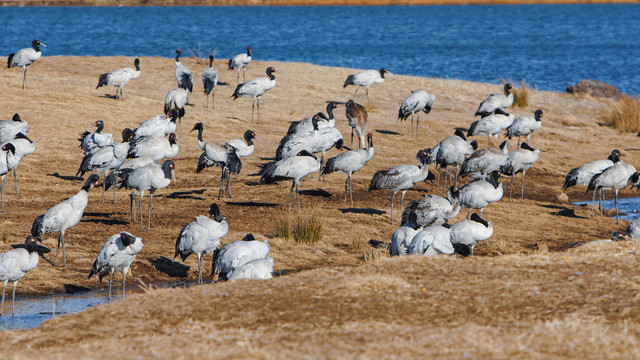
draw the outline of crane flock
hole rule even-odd
[[[402,225],[391,237],[390,255],[472,254],[477,243],[489,239],[494,231],[493,225],[482,217],[483,210],[503,197],[502,176],[511,176],[510,201],[515,173],[522,173],[521,202],[524,202],[524,179],[526,171],[539,159],[541,151],[530,146],[530,135],[541,127],[543,110],[517,117],[506,112],[513,103],[512,85],[508,83],[503,86],[504,94],[492,94],[480,104],[474,115],[482,117],[470,125],[466,135],[460,130],[429,147],[416,150],[417,165],[399,165],[376,171],[367,190],[392,190],[390,220],[394,220],[394,197],[401,191]],[[124,187],[131,190],[129,221],[136,222],[135,192],[139,194],[140,227],[145,230],[142,211],[142,197],[149,190],[147,231],[151,226],[151,209],[154,192],[167,187],[175,180],[175,164],[171,159],[179,155],[176,133],[176,120],[179,130],[193,85],[193,73],[180,61],[181,49],[176,49],[175,76],[178,86],[166,95],[163,113],[146,120],[133,130],[124,129],[122,142],[114,143],[112,135],[103,131],[106,124],[101,120],[95,121],[96,132],[86,132],[80,137],[83,158],[77,174],[96,172],[105,174],[102,179],[96,174],[90,175],[78,193],[52,207],[33,221],[31,233],[22,248],[0,254],[0,280],[4,281],[1,314],[4,304],[4,289],[8,282],[14,282],[13,299],[18,281],[38,264],[39,236],[59,231],[56,265],[61,243],[66,268],[65,232],[80,222],[89,201],[88,190],[101,185],[104,191]],[[367,133],[370,120],[366,107],[353,101],[360,87],[365,87],[367,99],[369,86],[385,82],[386,68],[349,75],[342,87],[357,85],[354,95],[345,102],[329,101],[326,110],[328,117],[322,112],[291,123],[277,151],[275,160],[263,165],[259,173],[261,185],[284,180],[291,180],[289,211],[292,207],[295,187],[298,212],[302,211],[299,188],[303,179],[314,172],[320,175],[338,172],[346,175],[344,197],[353,206],[352,175],[372,162],[374,156],[373,133]],[[182,228],[176,241],[174,259],[180,257],[183,262],[193,253],[198,259],[198,284],[203,282],[202,256],[213,253],[212,272],[222,279],[270,279],[273,275],[274,264],[268,241],[258,241],[249,233],[240,241],[232,241],[221,247],[221,240],[229,232],[229,225],[214,202],[209,206],[208,216],[200,215]],[[618,191],[631,186],[640,186],[640,176],[632,165],[622,162],[620,151],[614,149],[608,159],[595,161],[573,169],[567,175],[561,190],[577,185],[583,185],[593,192],[593,204],[598,190],[603,209],[605,190],[615,190],[616,218]],[[246,130],[241,139],[203,142],[204,124],[196,123],[192,131],[197,131],[198,145],[203,152],[194,167],[197,173],[212,165],[222,168],[218,197],[230,196],[230,174],[239,174],[242,167],[240,158],[253,155],[256,137],[254,130]],[[142,239],[124,230],[109,237],[97,256],[88,277],[110,275],[108,296],[110,300],[113,274],[117,271],[123,271],[122,294],[124,298],[126,276],[138,253],[143,249]],[[4,190],[5,176],[13,169],[17,197],[18,193],[16,169],[22,158],[36,151],[34,143],[27,136],[28,124],[16,113],[11,120],[0,120],[0,164],[2,208],[5,212]],[[416,137],[421,113],[430,114],[437,96],[424,90],[414,90],[402,102],[398,111],[398,121],[411,118],[411,135],[416,114]],[[260,97],[276,86],[275,68],[266,67],[267,77],[261,77],[238,84],[231,98],[252,97],[252,111],[256,105],[260,122]],[[444,197],[428,193],[404,206],[405,193],[417,184],[435,178],[429,164],[445,170]],[[348,124],[359,139],[359,148],[341,152],[324,163],[324,154],[332,148],[341,149],[344,142],[332,110],[343,103]],[[136,57],[133,68],[123,68],[100,75],[97,88],[108,85],[116,87],[116,99],[124,100],[122,89],[128,82],[140,76],[140,60]],[[9,56],[8,67],[23,66],[23,89],[26,89],[26,69],[41,56],[41,41],[33,40],[32,46]],[[506,139],[500,146],[479,149],[476,141],[469,142],[467,136],[487,135],[490,146],[503,132],[507,138],[518,137],[517,149],[509,153]],[[213,96],[216,85],[220,84],[218,71],[213,68],[214,55],[202,75],[205,97]],[[246,52],[229,59],[228,69],[244,73],[252,58],[250,45]],[[615,233],[615,239],[640,238],[631,225],[625,234]],[[466,220],[448,224],[463,208],[468,208]],[[472,176],[465,185],[458,187],[459,177]],[[452,165],[457,166],[453,176],[450,170]]]

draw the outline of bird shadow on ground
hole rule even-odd
[[[102,95],[100,95],[97,97],[112,99],[116,100],[117,99],[116,95],[106,94]]]
[[[47,174],[47,176],[51,176],[59,178],[66,181],[80,181],[84,180],[82,177],[74,176],[61,175],[57,172],[51,174]]]
[[[127,221],[116,219],[108,219],[115,213],[100,213],[84,212],[81,222],[85,222],[100,223],[107,225],[126,225],[130,223]],[[91,217],[88,219],[85,217]]]
[[[208,189],[197,189],[195,190],[194,190],[174,192],[166,196],[168,198],[188,199],[205,200],[205,198],[192,195],[195,194],[201,195]]]
[[[343,214],[350,213],[360,214],[375,215],[381,215],[386,213],[386,211],[384,211],[372,208],[355,208],[352,207],[348,208],[339,208],[338,210],[342,212]]]
[[[245,185],[250,186],[258,186],[263,185],[258,182],[254,181],[249,181],[245,182]]]
[[[466,134],[468,132],[468,128],[458,127],[456,127],[455,130],[457,130],[461,131]]]
[[[377,248],[384,248],[390,245],[390,243],[374,239],[370,239],[368,242],[372,247]]]
[[[189,266],[171,260],[163,256],[158,258],[154,260],[150,260],[150,264],[156,268],[156,270],[166,274],[171,277],[187,277],[188,272],[190,268]]]
[[[330,197],[333,195],[332,194],[322,189],[318,188],[315,189],[303,190],[298,191],[302,195],[307,195],[325,197]]]
[[[274,157],[259,157],[260,160],[265,161],[273,161],[277,159]]]
[[[226,204],[234,206],[258,207],[275,207],[280,205],[278,204],[273,203],[255,202],[251,201],[245,202],[235,202],[227,201]]]
[[[561,216],[574,218],[587,219],[587,217],[581,216],[576,215],[574,210],[564,206],[555,205],[549,204],[545,204],[547,205],[539,205],[539,206],[550,209],[556,209],[559,211],[554,211],[549,214],[556,216]]]
[[[64,286],[66,294],[73,294],[78,293],[91,291],[91,289],[86,287],[72,284],[65,284]]]
[[[377,129],[373,130],[377,133],[379,133],[389,135],[402,135],[399,133],[394,131],[388,130]]]

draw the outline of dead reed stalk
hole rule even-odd
[[[623,96],[607,115],[607,122],[617,129],[626,132],[636,132],[640,131],[640,101],[627,96]]]

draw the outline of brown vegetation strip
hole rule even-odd
[[[376,358],[384,348],[384,358],[407,358],[413,356],[460,358],[466,353],[473,357],[563,358],[592,357],[599,354],[609,357],[638,356],[639,310],[636,305],[640,282],[637,268],[639,244],[626,242],[615,244],[597,244],[566,254],[513,255],[496,258],[435,258],[411,257],[387,260],[357,268],[316,270],[266,281],[241,281],[179,289],[154,290],[71,316],[57,318],[32,331],[0,334],[4,355],[18,357],[79,358],[116,357],[125,353],[127,358],[192,358],[204,356],[224,358],[309,358],[321,355],[328,358]]]

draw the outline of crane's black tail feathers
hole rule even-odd
[[[32,236],[37,237],[42,235],[43,231],[42,226],[44,218],[44,214],[37,216],[32,225],[32,227],[31,232]]]
[[[232,97],[234,101],[236,99],[241,96],[239,91],[243,84],[245,83],[240,83],[242,84],[238,84],[231,97]]]
[[[180,79],[178,82],[178,86],[183,89],[187,90],[190,94],[192,91],[193,87],[193,83],[191,79],[191,74],[187,73],[183,73],[180,77]]]
[[[592,190],[595,190],[597,181],[599,178],[601,174],[595,174],[590,181],[587,189],[586,192],[587,193]]]
[[[467,133],[467,137],[476,135],[476,129],[478,125],[478,121],[476,121],[472,123]]]
[[[353,82],[354,78],[354,75],[349,75],[346,80],[343,86],[344,89],[346,86],[354,84]]]
[[[12,60],[15,54],[16,53],[10,53],[8,57],[7,68],[11,68],[12,66],[11,67]]]
[[[109,74],[107,73],[100,75],[99,81],[97,87],[96,85],[96,89],[97,89],[103,86],[107,86],[108,84],[108,82]]]
[[[570,187],[575,186],[577,183],[577,178],[579,170],[579,168],[573,168],[567,175],[563,184],[562,189],[563,191]]]
[[[336,157],[332,157],[326,161],[324,168],[322,170],[322,174],[329,174],[332,172],[336,171],[335,167]]]
[[[204,81],[204,93],[205,95],[209,95],[213,89],[214,87],[214,83],[211,79],[207,78]]]

